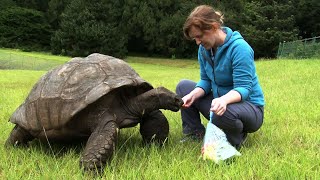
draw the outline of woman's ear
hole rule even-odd
[[[218,29],[220,29],[220,24],[216,22],[213,22],[212,25],[212,30],[215,31]]]

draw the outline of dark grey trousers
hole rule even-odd
[[[221,116],[214,115],[212,119],[213,124],[214,124],[225,132],[228,140],[235,147],[239,146],[248,133],[256,132],[261,126],[263,122],[264,111],[263,108],[252,104],[249,102],[245,101],[243,102],[235,103],[227,105],[227,108],[224,114]],[[209,120],[209,111],[213,97],[212,93],[210,93],[205,96],[195,101],[189,108],[185,108],[181,109],[182,126],[184,134],[202,134],[205,132],[205,128],[201,122],[200,113],[207,119]],[[176,92],[181,98],[189,93],[195,88],[196,84],[195,82],[188,80],[181,80],[178,84],[176,88]]]

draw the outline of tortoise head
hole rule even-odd
[[[157,87],[159,88],[155,88],[156,93],[159,99],[160,106],[161,108],[170,110],[176,112],[181,108],[183,104],[183,100],[175,93],[169,90],[164,87]]]

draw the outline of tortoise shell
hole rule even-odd
[[[124,86],[128,87],[132,87],[134,93],[139,94],[147,91],[153,88],[150,84],[141,78],[125,61],[109,56],[96,53],[84,58],[73,58],[68,62],[50,71],[41,77],[41,79],[36,83],[26,99],[11,116],[10,121],[21,126],[27,130],[41,131],[43,128],[47,130],[60,128],[72,119],[72,117],[86,107],[111,91]]]

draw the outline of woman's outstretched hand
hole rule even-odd
[[[195,89],[188,94],[183,97],[182,99],[184,103],[182,106],[183,108],[187,108],[191,106],[194,102],[195,101],[199,98],[203,96],[204,96],[205,93],[203,89],[198,87],[195,88]]]
[[[188,94],[182,98],[182,99],[184,103],[182,106],[183,108],[187,108],[191,106],[193,104],[194,100],[194,95],[191,93]]]

